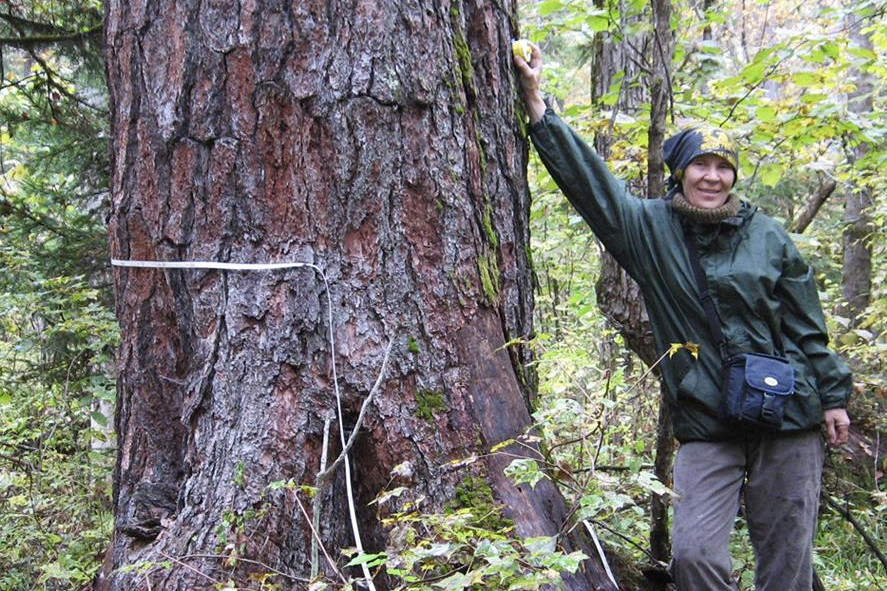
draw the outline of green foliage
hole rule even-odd
[[[94,574],[111,534],[110,479],[113,451],[109,423],[115,388],[111,377],[117,330],[112,314],[104,220],[108,207],[107,110],[100,51],[101,2],[29,1],[4,4],[24,21],[18,28],[0,18],[3,37],[42,35],[66,40],[4,46],[0,112],[0,307],[0,591],[37,587],[50,590],[82,587]],[[887,345],[887,278],[882,264],[886,233],[884,84],[887,73],[887,35],[881,2],[865,0],[850,4],[718,3],[704,14],[688,2],[674,2],[673,128],[695,119],[724,126],[736,133],[742,151],[739,192],[771,213],[790,223],[818,185],[833,179],[839,188],[798,242],[807,259],[814,261],[832,335],[856,371],[857,392],[850,408],[855,422],[870,434],[887,430],[884,380]],[[671,494],[651,473],[658,383],[642,369],[598,310],[594,289],[599,265],[596,242],[536,161],[531,163],[533,268],[536,285],[536,369],[541,380],[534,415],[541,453],[513,462],[508,472],[517,481],[535,485],[545,477],[558,484],[576,506],[578,516],[600,524],[604,543],[638,563],[646,561],[648,496]],[[342,561],[386,570],[398,589],[534,589],[576,569],[581,555],[560,552],[551,538],[517,540],[482,477],[469,475],[456,489],[451,507],[433,514],[403,500],[416,492],[400,486],[379,496],[376,505],[398,504],[398,512],[386,518],[392,544],[384,553],[353,555]],[[521,3],[527,37],[544,46],[546,85],[567,118],[585,135],[605,134],[610,141],[609,165],[634,187],[645,178],[648,104],[623,109],[626,93],[645,94],[644,68],[625,68],[591,105],[588,90],[594,43],[603,36],[641,48],[650,28],[648,1],[547,0]],[[841,293],[842,247],[835,238],[844,228],[839,194],[861,190],[873,192],[871,246],[876,260],[869,306],[860,318],[846,318]],[[817,568],[829,589],[876,589],[880,581],[880,567],[847,521],[833,511],[824,511],[817,541]],[[870,450],[851,460],[832,453],[825,487],[879,540],[885,537],[884,459]],[[474,63],[457,6],[452,9],[454,70],[445,84],[474,94]],[[489,249],[477,262],[481,286],[489,302],[498,302],[501,289],[492,211],[485,207],[482,222]],[[223,550],[236,558],[240,549],[228,543],[265,514],[260,509],[228,513],[218,532]],[[733,544],[743,589],[750,588],[751,551],[740,531]],[[417,416],[430,422],[446,403],[441,392],[418,392]],[[235,484],[245,486],[248,474],[241,463],[234,472]],[[419,344],[410,337],[407,350],[419,355]],[[643,52],[625,58],[645,65]],[[483,168],[486,164],[483,142],[478,141]],[[316,580],[315,591],[332,585]],[[868,98],[872,109],[858,108]]]
[[[110,421],[115,388],[111,375],[117,336],[106,269],[107,249],[103,219],[107,208],[107,126],[103,77],[99,48],[102,7],[100,1],[73,4],[37,1],[19,7],[16,1],[3,6],[20,19],[14,26],[0,18],[0,31],[6,37],[39,37],[46,42],[4,45],[0,112],[0,264],[5,271],[0,277],[0,590],[81,588],[93,578],[111,536],[110,475],[114,457]],[[53,37],[65,37],[64,42],[49,42]]]
[[[697,120],[731,129],[740,144],[741,166],[738,193],[789,225],[818,186],[834,179],[839,186],[804,235],[794,237],[806,258],[815,264],[832,337],[854,369],[857,388],[849,411],[864,434],[885,431],[884,338],[886,313],[883,260],[887,204],[883,198],[885,150],[884,90],[886,31],[881,3],[790,5],[775,3],[717,3],[704,15],[685,2],[675,2],[673,24],[677,45],[671,75],[673,107],[670,131]],[[514,472],[525,482],[547,473],[581,508],[580,514],[606,526],[601,536],[608,545],[628,553],[634,563],[649,560],[638,547],[647,547],[648,493],[669,494],[650,474],[655,438],[657,383],[642,373],[595,305],[598,255],[594,239],[537,162],[531,161],[531,229],[536,287],[536,352],[540,389],[535,416],[546,456]],[[631,41],[621,65],[646,62],[644,34],[650,23],[646,3],[573,0],[522,3],[524,35],[542,45],[546,67],[544,85],[565,118],[589,140],[598,133],[610,140],[609,167],[632,187],[643,186],[649,106],[645,102],[626,110],[621,100],[632,89],[644,97],[648,80],[642,68],[630,67],[616,73],[609,88],[591,104],[587,65],[604,30],[609,41]],[[872,300],[862,320],[843,317],[842,261],[843,193],[868,189],[873,195],[871,244],[874,263]],[[883,572],[859,536],[839,516],[825,511],[816,544],[819,573],[828,588],[874,589]],[[874,449],[851,458],[833,453],[825,486],[852,500],[855,518],[883,540],[884,478],[873,478],[873,472],[887,472],[887,465],[873,467]],[[735,535],[734,554],[743,589],[750,588],[753,557],[742,530]],[[872,49],[860,43],[860,35],[868,36]],[[710,40],[702,40],[705,27],[712,32]],[[859,107],[868,98],[872,108]]]
[[[386,572],[393,581],[394,589],[403,591],[461,590],[499,589],[534,590],[560,581],[561,573],[576,571],[585,556],[580,552],[566,553],[557,548],[556,538],[546,537],[512,540],[509,526],[495,526],[506,523],[499,518],[501,508],[484,500],[470,506],[455,508],[444,513],[400,512],[383,521],[391,530],[388,537],[395,542],[388,548],[384,563]]]

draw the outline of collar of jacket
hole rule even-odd
[[[742,230],[751,220],[758,207],[745,201],[741,201],[739,210],[736,215],[724,218],[715,223],[707,224],[695,223],[678,213],[674,212],[681,220],[681,224],[684,228],[694,239],[701,252],[717,251],[735,248],[736,244],[746,234]]]
[[[716,224],[725,218],[732,217],[738,214],[741,205],[739,197],[732,193],[728,197],[725,203],[715,208],[703,208],[690,203],[688,199],[680,192],[675,193],[670,201],[671,207],[680,214],[692,222],[700,224]]]
[[[699,234],[718,233],[722,230],[730,230],[737,229],[747,224],[758,210],[758,207],[744,200],[740,200],[739,208],[735,215],[725,217],[712,223],[704,223],[689,218],[673,208],[673,213],[680,218],[684,226],[690,228],[694,234]]]

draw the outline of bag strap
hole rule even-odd
[[[699,290],[699,299],[702,305],[712,336],[715,340],[720,357],[725,363],[729,358],[727,340],[721,328],[721,320],[712,293],[709,288],[705,274],[701,266],[697,247],[689,228],[685,226],[684,237],[692,270]],[[771,334],[778,353],[784,357],[784,352],[782,340],[779,334],[775,332]]]
[[[698,251],[694,240],[690,233],[689,228],[685,228],[684,237],[692,270],[696,281],[699,293],[699,299],[702,305],[709,327],[712,336],[715,342],[722,361],[726,362],[729,357],[727,347],[727,340],[722,331],[720,317],[711,292],[708,286],[707,280],[699,260]]]

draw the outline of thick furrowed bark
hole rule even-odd
[[[116,258],[245,262],[304,261],[323,269],[332,291],[312,269],[262,273],[128,269],[114,273],[122,335],[117,431],[120,444],[115,481],[116,532],[99,588],[195,589],[273,569],[301,579],[309,575],[311,535],[292,490],[270,488],[276,480],[314,485],[328,424],[330,463],[340,451],[325,298],[332,298],[337,373],[348,431],[377,377],[388,340],[395,342],[387,374],[351,454],[356,505],[367,551],[383,550],[387,537],[368,502],[388,485],[393,466],[410,461],[414,494],[391,502],[392,509],[423,494],[427,511],[444,508],[466,473],[444,469],[446,463],[520,434],[530,424],[526,404],[534,385],[525,347],[500,348],[505,341],[531,333],[532,294],[527,256],[526,148],[515,113],[510,53],[512,3],[353,1],[206,3],[168,0],[153,2],[109,2],[106,32],[108,75],[113,99],[111,248]],[[522,535],[556,534],[567,516],[553,485],[523,492],[501,476],[502,461],[494,458],[468,468],[488,479]],[[353,543],[341,469],[321,494],[320,538],[336,560]],[[589,590],[601,580],[592,564],[570,587]],[[170,562],[174,568],[121,572],[121,566]],[[234,554],[246,559],[234,566],[217,557]]]

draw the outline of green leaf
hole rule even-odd
[[[775,119],[777,112],[775,108],[768,106],[763,106],[757,108],[755,113],[758,120],[762,122],[769,122]]]
[[[815,72],[807,71],[800,71],[792,74],[791,79],[796,85],[803,87],[808,87],[820,83],[819,77]]]
[[[778,183],[782,176],[784,170],[781,164],[774,163],[764,163],[759,170],[761,181],[765,186],[773,187]]]
[[[768,63],[758,62],[754,62],[743,68],[740,74],[744,80],[750,83],[756,83],[760,81],[764,78],[764,72],[768,67]]]
[[[345,565],[346,567],[364,565],[364,564],[368,567],[374,567],[383,564],[387,559],[387,554],[383,553],[369,554],[366,553],[360,554]]]
[[[505,468],[504,473],[516,484],[529,483],[532,489],[541,479],[546,477],[545,473],[541,470],[535,460],[528,458],[519,458],[514,460]]]
[[[864,59],[868,61],[873,61],[877,60],[877,54],[872,50],[864,47],[858,46],[851,46],[847,48],[848,53],[853,55]]]
[[[465,589],[473,583],[472,579],[466,575],[460,572],[457,572],[441,581],[433,583],[433,587],[438,587],[447,591],[455,591]]]
[[[603,32],[608,30],[610,25],[609,18],[604,14],[595,14],[587,16],[586,23],[593,32]]]
[[[840,48],[837,43],[831,42],[825,42],[821,44],[820,49],[830,57],[836,59],[840,57]]]
[[[537,6],[536,9],[540,16],[546,16],[554,12],[561,10],[564,6],[562,0],[547,0]]]
[[[556,550],[556,537],[546,536],[528,538],[523,541],[523,545],[533,554],[545,554],[553,552]]]
[[[824,94],[816,93],[807,93],[800,97],[801,102],[808,104],[813,104],[822,102],[828,100],[828,96]]]

